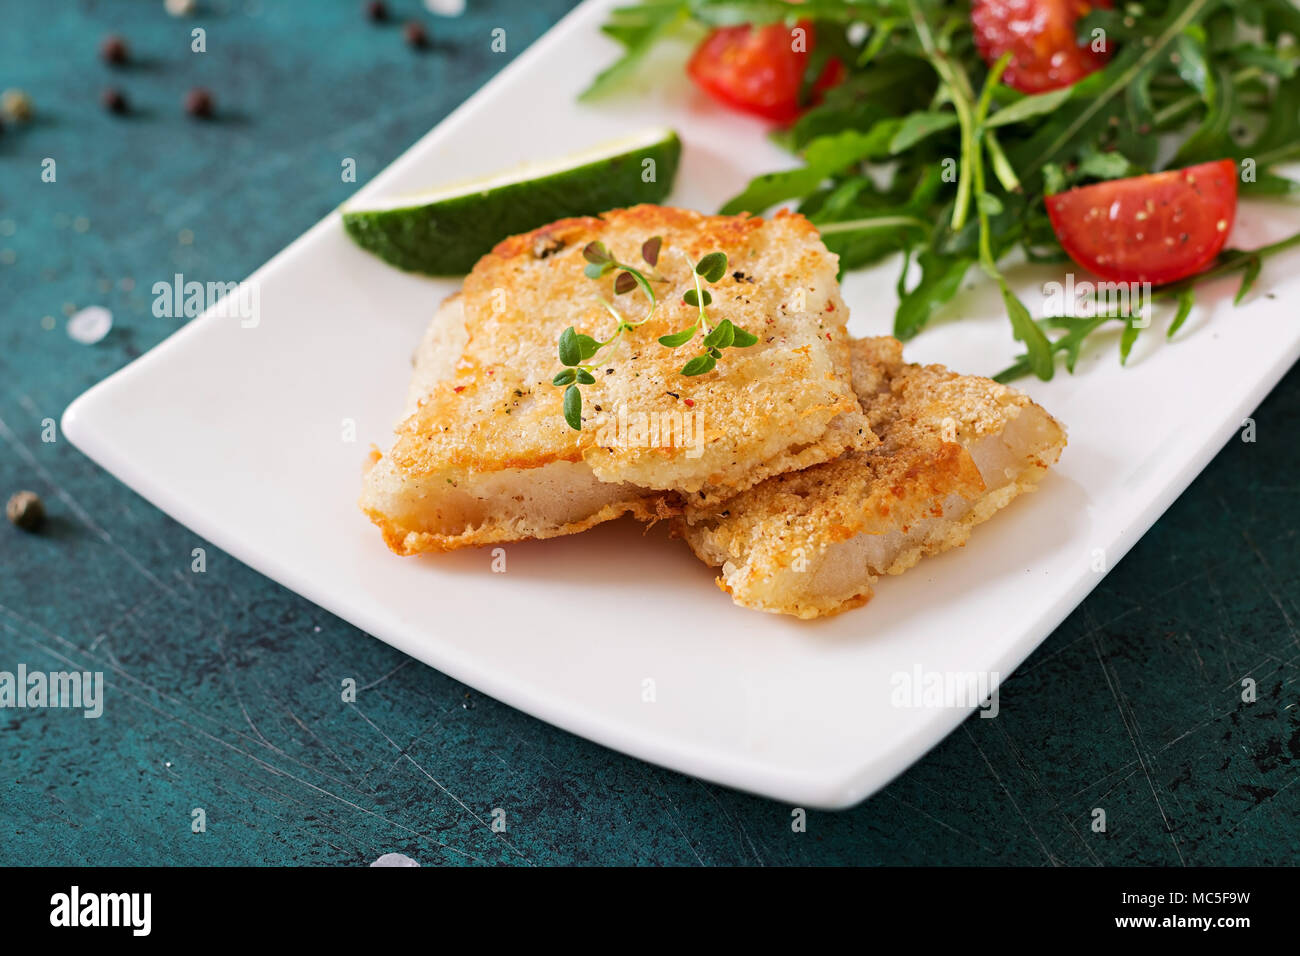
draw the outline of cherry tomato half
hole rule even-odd
[[[1235,161],[1227,159],[1172,171],[1103,182],[1045,197],[1045,204],[1055,232],[1066,252],[1076,263],[1103,278],[1114,281],[1167,283],[1198,273],[1216,257],[1223,248],[1233,224],[1237,202],[1237,173]]]
[[[796,118],[805,104],[800,103],[799,96],[814,38],[811,22],[801,21],[796,26],[806,32],[798,38],[791,27],[778,23],[756,28],[744,25],[714,29],[701,43],[688,63],[688,73],[697,85],[716,99],[733,108],[781,123],[788,123]],[[841,81],[845,71],[839,60],[829,61],[814,85],[814,95]]]
[[[1076,38],[1076,22],[1096,7],[1111,8],[1110,0],[974,0],[970,14],[977,48],[990,67],[1008,51],[1013,55],[1001,79],[1004,83],[1029,95],[1071,85],[1104,65],[1110,56],[1109,46],[1096,53],[1090,43],[1080,45]]]

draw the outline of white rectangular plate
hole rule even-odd
[[[1175,344],[1163,344],[1165,313],[1138,343],[1128,369],[1119,369],[1113,340],[1085,355],[1075,375],[1020,383],[1070,428],[1070,446],[1042,487],[975,532],[970,545],[882,583],[869,607],[811,624],[736,608],[682,544],[622,521],[567,539],[509,545],[506,573],[493,573],[488,549],[415,559],[393,557],[356,506],[363,457],[371,441],[386,447],[403,399],[412,351],[436,305],[457,283],[406,276],[351,245],[333,214],[256,272],[261,324],[206,314],[75,401],[63,418],[64,433],[84,452],[160,508],[246,563],[386,642],[506,703],[602,744],[680,771],[806,807],[848,807],[882,786],[953,729],[971,710],[891,707],[892,675],[923,671],[1010,673],[1097,584],[1096,555],[1112,566],[1200,471],[1299,355],[1300,257],[1270,261],[1249,303],[1232,308],[1232,280],[1212,286]],[[412,191],[574,151],[648,126],[671,125],[687,144],[672,202],[711,212],[754,174],[790,164],[759,124],[710,105],[682,80],[680,66],[661,72],[655,86],[590,108],[574,98],[614,49],[598,30],[609,2],[584,4],[363,190],[372,197]],[[1016,350],[996,296],[980,282],[907,349],[911,360],[938,361],[964,372],[993,374]],[[851,275],[845,286],[855,335],[887,333],[892,319],[894,268]],[[1233,234],[1234,245],[1254,246],[1298,228],[1296,213],[1246,205]],[[1023,268],[1015,280],[1028,294],[1061,270]],[[357,442],[343,441],[345,419],[356,423]]]

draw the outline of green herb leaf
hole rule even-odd
[[[1236,88],[1228,72],[1221,68],[1215,70],[1211,91],[1212,99],[1201,124],[1189,138],[1184,141],[1171,161],[1171,166],[1176,167],[1224,158],[1236,154],[1237,147],[1229,134],[1230,125],[1238,110],[1235,100]]]
[[[595,384],[595,378],[591,373],[585,370],[578,370],[576,377],[578,383],[588,385]]]
[[[577,373],[574,368],[567,368],[556,374],[552,380],[552,384],[556,386],[562,386],[571,384],[575,381]]]
[[[1134,166],[1125,155],[1118,151],[1104,152],[1088,149],[1080,160],[1076,171],[1080,177],[1101,179],[1106,180],[1134,176],[1146,171]]]
[[[645,241],[642,246],[641,253],[643,260],[648,264],[653,267],[657,265],[662,244],[662,237],[656,236]]]
[[[566,421],[573,430],[581,430],[582,424],[581,416],[582,402],[580,390],[576,385],[569,385],[563,396],[563,413]]]
[[[1067,371],[1073,372],[1083,343],[1099,327],[1114,320],[1115,316],[1103,315],[1087,319],[1073,319],[1067,318],[1047,320],[1037,323],[1040,327],[1044,325],[1062,324],[1070,327],[1068,332],[1051,343],[1052,352],[1064,352]],[[1031,366],[1027,356],[1021,356],[1016,363],[993,376],[994,380],[1003,383],[1011,382],[1031,372]]]
[[[1056,110],[1069,98],[1072,92],[1071,86],[1039,94],[1026,96],[995,112],[983,124],[987,129],[1025,121]]]
[[[1133,316],[1124,317],[1124,328],[1121,334],[1119,352],[1121,365],[1125,365],[1133,347],[1140,333],[1140,327],[1136,324]]]
[[[697,295],[696,289],[688,289],[683,296],[683,300],[689,305],[694,307],[707,306],[712,303],[712,296],[708,289],[700,290],[701,295]]]
[[[593,263],[588,263],[584,268],[584,274],[591,279],[599,279],[614,267],[612,263],[603,263],[599,264]]]
[[[798,169],[762,175],[751,181],[746,189],[723,205],[720,211],[724,214],[733,214],[745,211],[760,212],[780,202],[812,192],[829,176],[865,159],[882,159],[888,156],[890,143],[902,120],[891,118],[877,123],[866,133],[850,130],[814,139],[808,144],[804,154],[805,166]]]
[[[695,272],[710,282],[716,282],[722,278],[726,271],[727,257],[725,253],[715,252],[705,256],[696,264]]]
[[[1257,172],[1253,181],[1240,182],[1238,186],[1239,194],[1245,196],[1292,196],[1300,194],[1300,182],[1269,172]]]
[[[707,373],[715,367],[717,361],[715,356],[711,354],[697,356],[688,361],[681,370],[681,374],[685,376],[696,376]]]
[[[615,279],[614,288],[615,295],[621,295],[631,291],[636,288],[638,283],[632,273],[625,271],[621,271]]]
[[[695,335],[697,331],[697,326],[693,326],[671,334],[661,336],[658,340],[660,344],[670,348],[676,348],[689,342]]]
[[[890,140],[889,147],[890,153],[896,155],[911,148],[924,139],[934,134],[958,125],[958,117],[956,113],[949,111],[934,112],[928,111],[919,111],[911,114],[905,118]]]
[[[891,53],[876,60],[870,70],[850,74],[844,82],[824,92],[820,103],[805,112],[786,133],[773,134],[773,138],[793,151],[803,151],[816,139],[849,131],[872,131],[876,124],[887,119],[892,121],[895,129],[900,117],[916,110],[925,109],[933,100],[936,84],[934,72],[924,60],[908,52],[901,41],[907,34],[898,34],[891,46]],[[882,149],[887,150],[892,130],[882,130]],[[888,38],[888,33],[876,33],[878,37]]]
[[[571,325],[559,336],[558,351],[560,362],[566,366],[577,366],[582,360],[581,349],[577,334]]]
[[[1046,380],[1052,378],[1054,371],[1053,351],[1050,343],[1042,330],[1033,320],[1027,309],[1003,281],[1001,285],[1002,295],[1015,337],[1026,345],[1028,358],[1031,370],[1041,379]]]
[[[594,356],[598,350],[602,347],[600,343],[591,336],[584,334],[577,334],[576,339],[579,349],[580,359],[584,361]]]
[[[1044,195],[1053,195],[1065,190],[1067,186],[1066,180],[1061,167],[1054,163],[1049,163],[1044,166],[1042,171],[1044,183]]]
[[[758,337],[746,330],[739,327],[734,327],[734,336],[731,345],[734,347],[743,348],[751,346],[758,342]]]
[[[922,270],[922,277],[917,286],[901,298],[895,315],[893,335],[902,340],[910,339],[923,328],[937,308],[948,301],[956,294],[965,275],[975,260],[970,256],[945,257],[928,250],[921,253],[917,260]]]
[[[1205,39],[1204,30],[1198,26],[1193,26],[1186,29],[1176,40],[1174,45],[1175,65],[1178,74],[1189,86],[1201,93],[1207,104],[1212,100],[1211,88],[1212,80],[1206,60]]]
[[[730,346],[734,340],[735,328],[729,320],[723,319],[704,339],[704,346],[720,349],[724,349]]]
[[[584,246],[582,252],[583,256],[589,263],[601,265],[612,261],[612,257],[603,243],[599,241],[593,241]]]
[[[1250,291],[1259,275],[1262,267],[1262,259],[1258,256],[1252,256],[1247,261],[1240,286],[1234,298],[1234,304],[1239,305]]]
[[[1278,84],[1276,96],[1265,127],[1256,139],[1245,150],[1245,154],[1254,159],[1258,166],[1262,168],[1285,159],[1300,155],[1300,73],[1294,78]]]
[[[1178,292],[1178,306],[1176,314],[1167,332],[1167,338],[1172,339],[1188,318],[1195,302],[1195,293],[1193,287],[1189,286]]]

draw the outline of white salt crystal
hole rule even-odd
[[[451,17],[459,16],[464,13],[466,6],[466,0],[424,0],[424,4],[427,10],[436,15]]]
[[[94,344],[102,340],[112,328],[112,312],[101,306],[90,306],[79,311],[70,317],[67,323],[67,334],[77,342],[88,345]]]

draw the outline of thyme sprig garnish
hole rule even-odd
[[[687,344],[702,330],[704,351],[687,361],[681,370],[684,376],[695,376],[707,373],[714,368],[724,349],[731,347],[748,347],[757,343],[756,336],[725,319],[709,330],[706,308],[712,301],[711,293],[700,285],[701,276],[709,282],[716,282],[726,274],[727,258],[724,253],[714,252],[703,257],[691,270],[695,288],[684,293],[684,301],[698,310],[694,323],[686,328],[659,338],[659,344],[675,349]]]
[[[599,341],[589,335],[578,333],[572,325],[563,331],[558,342],[558,356],[564,368],[552,378],[552,385],[565,387],[563,398],[563,412],[566,422],[575,430],[581,430],[582,400],[580,386],[595,384],[594,366],[585,363],[627,331],[633,330],[651,319],[657,310],[658,300],[650,281],[665,282],[664,278],[654,271],[663,239],[657,236],[643,242],[641,253],[643,259],[652,271],[650,277],[637,267],[621,262],[599,240],[588,243],[581,252],[587,261],[584,272],[589,279],[598,280],[613,271],[618,271],[614,285],[614,295],[623,295],[639,287],[647,298],[648,309],[639,321],[630,321],[608,300],[601,296],[600,302],[616,320],[616,326],[609,338]]]
[[[634,330],[649,321],[657,312],[658,298],[652,284],[669,281],[656,270],[662,245],[662,237],[654,236],[642,243],[641,257],[650,268],[646,271],[617,259],[602,242],[594,241],[585,246],[582,253],[587,262],[583,274],[596,281],[613,272],[617,273],[613,287],[614,295],[620,296],[639,288],[647,298],[648,308],[643,317],[635,321],[628,320],[613,303],[601,296],[600,302],[616,321],[614,332],[603,342],[568,326],[558,339],[558,357],[564,368],[553,377],[552,384],[563,388],[563,416],[572,429],[581,430],[582,386],[595,384],[595,365],[587,362],[626,332]],[[705,256],[691,267],[695,288],[686,292],[682,299],[698,309],[695,322],[689,327],[659,338],[660,344],[674,349],[689,343],[702,329],[704,350],[686,362],[680,373],[687,376],[696,376],[712,371],[725,348],[753,346],[758,340],[756,336],[724,319],[710,330],[706,307],[712,303],[712,295],[700,285],[701,276],[710,283],[719,281],[726,274],[727,256],[719,251]]]

